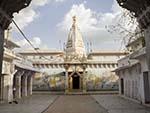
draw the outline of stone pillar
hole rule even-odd
[[[14,95],[15,93],[15,98],[19,98],[17,99],[21,98],[21,75],[16,75],[15,80],[15,90]]]
[[[68,93],[69,91],[69,89],[68,84],[69,86],[68,81],[68,70],[66,70],[65,78],[66,76],[65,83],[65,93]]]
[[[28,96],[32,95],[32,88],[33,76],[31,75],[29,75],[27,81],[27,92]]]
[[[12,87],[13,89],[12,85],[13,83],[12,82],[12,78],[11,77],[13,76],[9,75],[5,75],[3,80],[4,84],[3,91],[3,100],[7,102],[11,102],[13,99],[13,90]]]
[[[17,71],[14,76],[13,81],[13,95],[15,99],[20,99],[21,97],[21,78],[24,73],[24,71],[22,70],[17,70]]]
[[[4,39],[4,31],[0,26],[0,101],[3,100],[3,82],[2,69],[3,59],[3,55],[4,47],[3,49]]]
[[[150,27],[148,27],[145,31],[145,35],[146,49],[146,55],[148,67],[149,71],[150,69]]]
[[[73,89],[73,85],[72,84],[73,80],[72,82],[72,77],[69,78],[70,89]]]
[[[86,93],[86,67],[87,66],[83,65],[83,93]]]
[[[119,94],[122,95],[122,91],[121,93],[122,89],[121,84],[121,77],[119,77],[119,83],[118,81],[119,87]],[[119,74],[118,73],[118,75],[119,75]]]
[[[125,88],[124,95],[127,96],[127,88],[128,88],[127,84],[127,80],[125,79],[124,78],[125,82]]]
[[[150,93],[150,25],[145,31],[145,35],[146,49],[146,54],[148,69],[148,77],[149,81],[148,79],[149,83],[148,82],[147,86],[144,87],[149,87],[149,90],[147,95],[149,95],[148,97],[148,101],[150,101],[150,95],[149,96]]]
[[[20,81],[22,81],[21,85],[22,83],[21,88],[22,86],[22,92],[21,90],[22,95],[21,93],[22,97],[28,96],[27,95],[27,81],[28,73],[26,73],[22,76],[22,80]]]
[[[69,80],[68,82],[69,78],[68,75],[69,77],[68,73],[69,65],[66,65],[64,66],[66,71],[65,74],[65,93],[67,94],[69,91]]]

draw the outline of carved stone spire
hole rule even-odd
[[[86,57],[86,54],[83,40],[82,36],[79,29],[78,29],[77,25],[77,21],[76,16],[71,17],[73,18],[73,23],[68,36],[68,39],[66,47],[66,60],[69,61],[80,61],[81,59]]]

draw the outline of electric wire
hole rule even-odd
[[[23,31],[21,29],[14,19],[12,19],[13,24],[14,24],[23,37],[29,44],[39,56],[47,60],[51,61],[53,61],[48,58],[42,55],[39,54],[41,53],[37,50],[40,50],[40,48],[36,48],[32,43],[27,37]]]
[[[28,39],[24,33],[20,28],[16,22],[14,22],[16,21],[12,19],[13,24],[14,24],[21,34],[30,45],[33,49],[36,49],[29,39]]]

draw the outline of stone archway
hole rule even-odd
[[[81,91],[83,87],[83,72],[70,72],[69,75],[69,80],[68,78],[69,86],[69,91]]]

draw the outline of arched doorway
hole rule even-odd
[[[76,72],[72,77],[72,88],[75,89],[80,89],[80,77]]]

